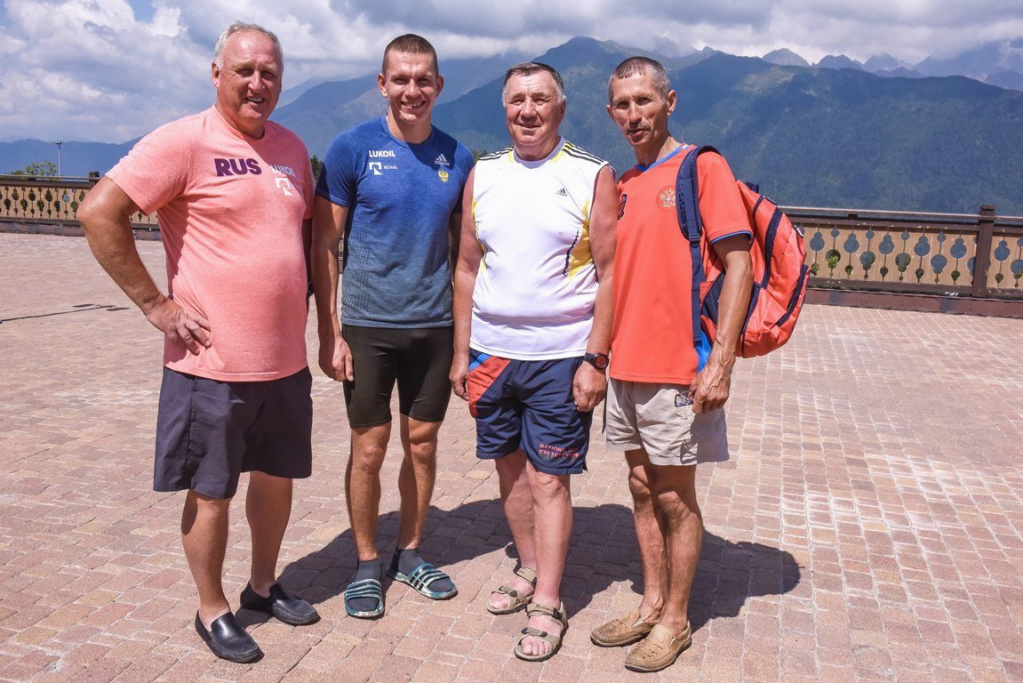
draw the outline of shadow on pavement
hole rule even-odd
[[[699,564],[690,599],[689,614],[694,632],[715,617],[737,617],[742,607],[749,598],[772,595],[781,595],[792,591],[801,581],[800,566],[789,552],[775,547],[747,541],[734,542],[705,531]]]
[[[748,598],[788,593],[801,582],[800,567],[791,554],[776,547],[745,541],[734,542],[705,531],[700,561],[694,582],[689,613],[695,631],[715,617],[736,617]],[[621,581],[631,581],[638,602],[642,589],[642,577],[631,509],[615,504],[575,508],[573,534],[562,585],[562,595],[570,615],[585,609],[595,596]],[[510,557],[515,552],[499,500],[469,502],[449,512],[431,506],[425,528],[422,555],[441,569],[503,548]],[[281,574],[281,584],[315,604],[341,595],[356,567],[356,554],[351,529],[346,530],[321,549],[290,563]],[[397,539],[398,513],[393,511],[380,516],[377,538],[385,569]],[[385,595],[391,580],[384,577]]]

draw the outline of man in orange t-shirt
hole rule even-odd
[[[211,68],[217,103],[207,111],[165,125],[144,138],[89,193],[77,213],[97,260],[164,337],[164,374],[158,413],[154,490],[187,490],[181,522],[183,548],[200,597],[194,628],[216,656],[236,662],[256,661],[263,653],[235,619],[221,581],[227,542],[229,505],[243,471],[250,472],[246,509],[253,540],[250,582],[241,595],[241,607],[267,612],[292,626],[317,621],[317,611],[306,601],[288,595],[276,580],[276,563],[291,509],[292,479],[310,476],[312,407],[305,343],[308,280],[307,265],[314,185],[306,147],[293,133],[267,120],[280,95],[283,58],[277,36],[258,26],[237,22],[220,34]],[[133,242],[130,216],[158,211],[167,260],[168,296],[161,293],[144,267]]]
[[[627,669],[645,672],[667,668],[692,641],[687,613],[689,597],[699,556],[703,529],[695,488],[696,462],[727,459],[727,443],[723,407],[728,397],[736,345],[748,304],[753,272],[748,248],[752,236],[744,205],[727,162],[715,153],[702,154],[697,161],[699,204],[704,230],[703,254],[705,262],[715,255],[725,267],[718,332],[705,367],[700,368],[693,342],[691,310],[692,266],[689,244],[677,221],[675,183],[682,160],[696,148],[672,138],[667,123],[677,101],[664,68],[654,60],[634,56],[618,66],[609,81],[609,113],[636,154],[638,164],[621,177],[614,287],[614,308],[605,427],[608,449],[624,451],[630,470],[636,529],[644,575],[644,596],[638,608],[593,630],[591,641],[600,646],[618,646],[638,642],[625,661]]]

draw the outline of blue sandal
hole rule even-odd
[[[392,565],[387,570],[388,576],[413,588],[423,595],[431,599],[438,600],[448,599],[458,594],[457,588],[453,584],[451,589],[443,592],[431,590],[430,586],[438,581],[447,579],[449,582],[451,577],[428,562],[424,562],[407,575],[403,573]]]
[[[384,613],[384,602],[381,582],[376,579],[368,578],[349,583],[344,593],[344,603],[347,614],[353,617],[365,619],[371,619],[379,617]],[[377,608],[369,611],[360,611],[353,608],[349,601],[361,598],[369,598],[377,600]]]

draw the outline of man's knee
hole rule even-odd
[[[415,462],[429,464],[435,462],[438,445],[438,435],[440,423],[419,423],[410,425],[409,432],[409,454]]]
[[[649,505],[652,501],[652,494],[647,474],[645,468],[634,468],[630,470],[628,482],[630,492],[634,502],[638,505]]]
[[[353,430],[352,439],[352,452],[351,457],[353,470],[365,474],[378,474],[385,459],[390,433],[390,423]]]
[[[215,498],[188,489],[183,506],[181,522],[181,533],[189,534],[197,522],[201,526],[224,524],[228,518],[231,498]]]
[[[219,511],[227,511],[234,496],[220,498],[207,495],[199,492],[193,489],[188,489],[185,500],[185,508],[194,507],[201,510],[214,512]]]
[[[534,471],[530,479],[530,488],[535,500],[546,501],[570,500],[570,495],[567,475],[554,475],[538,471]]]
[[[288,477],[283,477],[272,475],[258,470],[254,470],[249,473],[249,492],[255,491],[262,495],[267,495],[290,494],[293,488],[293,479]]]
[[[364,449],[357,451],[353,451],[352,458],[352,469],[356,474],[377,476],[380,473],[384,459],[386,449]]]
[[[648,479],[647,483],[651,495],[661,509],[667,510],[681,506],[687,512],[698,512],[698,506],[695,481],[695,466],[651,465],[644,470]]]
[[[693,517],[702,518],[698,504],[695,487],[676,481],[672,482],[656,482],[652,489],[652,494],[656,506],[666,517],[679,523],[683,523]]]

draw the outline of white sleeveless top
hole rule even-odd
[[[481,157],[475,167],[473,207],[477,238],[484,253],[475,282],[471,328],[471,348],[501,357],[522,360],[548,360],[583,355],[590,332],[597,286],[596,270],[590,250],[589,222],[598,172],[607,164],[561,138],[552,153],[540,161],[525,161],[515,156],[513,148]]]

